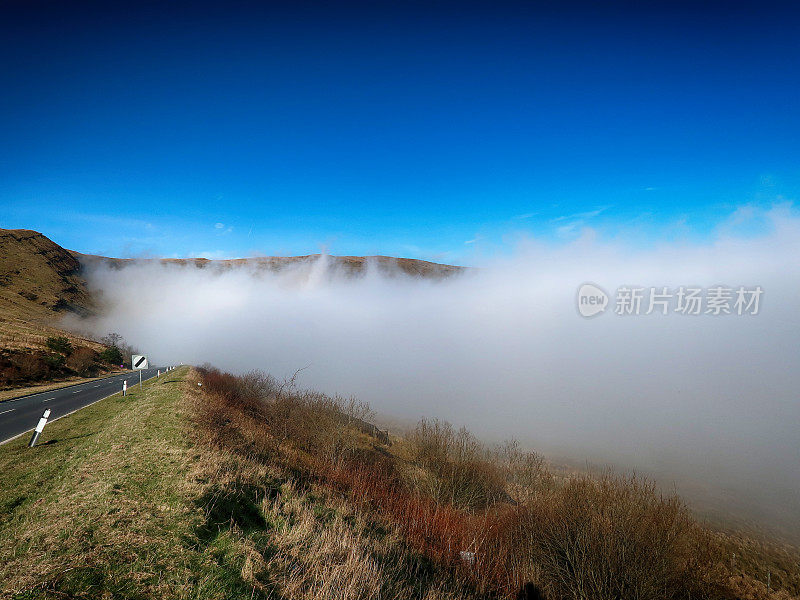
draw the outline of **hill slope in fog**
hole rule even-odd
[[[123,259],[84,254],[69,251],[82,265],[89,266],[104,265],[119,268],[138,262],[158,261],[164,264],[173,264],[191,266],[202,268],[212,267],[223,268],[252,267],[274,272],[278,272],[287,267],[314,261],[320,258],[319,254],[284,257],[282,256],[268,256],[233,259],[223,259],[213,260],[205,258],[195,258],[177,259],[173,258],[153,259]],[[379,270],[388,273],[397,270],[407,275],[424,277],[439,278],[447,277],[462,271],[463,267],[432,262],[416,259],[381,256],[328,256],[333,265],[344,269],[346,273],[357,274],[364,271],[369,264],[376,265]]]
[[[120,269],[136,264],[157,262],[213,269],[233,270],[243,268],[278,272],[283,269],[316,261],[320,255],[285,257],[270,256],[229,260],[210,260],[203,258],[175,259],[124,259],[84,254],[66,249],[39,232],[25,229],[0,229],[0,344],[2,351],[0,358],[0,388],[17,388],[63,379],[68,375],[63,368],[52,368],[53,357],[48,345],[48,338],[67,337],[75,350],[80,349],[88,358],[82,362],[93,364],[91,371],[102,371],[108,366],[98,362],[97,355],[106,347],[93,338],[109,332],[105,331],[86,336],[61,326],[65,315],[92,316],[101,312],[102,301],[87,282],[90,269],[103,266]],[[406,258],[341,256],[327,257],[330,264],[339,268],[346,274],[356,275],[367,270],[368,265],[386,274],[402,273],[411,276],[436,279],[448,277],[460,271],[459,267]]]
[[[17,330],[24,330],[27,323],[31,329],[53,326],[64,313],[71,312],[84,315],[94,312],[96,305],[83,275],[85,269],[101,264],[119,268],[138,262],[158,261],[169,264],[191,265],[202,268],[207,267],[235,268],[245,266],[277,272],[286,267],[316,260],[320,255],[290,256],[269,256],[222,260],[211,260],[204,258],[170,259],[127,259],[85,254],[63,248],[40,232],[23,229],[0,229],[0,318],[5,325],[13,321]],[[411,276],[442,278],[462,271],[461,267],[414,259],[383,256],[330,256],[331,263],[342,267],[346,272],[356,274],[366,269],[368,262],[387,272],[397,270]],[[0,328],[0,336],[9,332],[10,327]]]

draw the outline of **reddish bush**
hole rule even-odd
[[[21,377],[26,380],[31,381],[36,381],[46,378],[49,372],[49,368],[42,356],[38,353],[24,353],[16,356],[15,362]]]
[[[65,367],[83,377],[90,377],[96,375],[99,368],[97,364],[99,354],[95,351],[86,347],[76,347],[66,360]]]
[[[292,386],[255,372],[240,378],[208,368],[201,371],[205,399],[201,407],[200,422],[206,424],[211,442],[255,456],[283,460],[287,467],[346,495],[354,504],[395,524],[408,545],[437,563],[453,568],[487,596],[536,597],[543,589],[551,600],[574,598],[598,599],[637,598],[651,600],[707,597],[711,590],[723,589],[710,579],[712,555],[708,536],[691,519],[685,506],[675,497],[658,496],[652,484],[638,478],[582,477],[557,486],[537,455],[520,452],[514,443],[489,453],[467,431],[454,431],[450,424],[421,422],[406,442],[412,467],[434,482],[427,487],[403,474],[398,457],[363,443],[361,427],[355,425],[367,409],[363,405],[317,394],[296,392]],[[504,493],[504,484],[526,487],[525,503],[516,504]]]

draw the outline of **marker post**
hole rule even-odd
[[[43,413],[35,429],[31,439],[28,445],[30,448],[34,447],[38,440],[51,413],[51,409],[46,409]]]

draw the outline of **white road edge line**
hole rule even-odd
[[[21,400],[26,400],[49,393],[65,390],[76,386],[85,385],[85,383],[77,383],[52,389],[12,398],[2,401],[2,403],[11,404]],[[108,381],[108,383],[114,383],[114,380],[125,375],[119,375],[113,376],[104,377],[99,379],[101,381]],[[1,444],[5,442],[0,442]]]
[[[0,412],[0,415],[5,414],[9,412],[11,412],[15,410],[16,409],[10,409],[2,412]]]

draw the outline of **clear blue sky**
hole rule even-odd
[[[800,182],[800,17],[786,5],[717,3],[551,4],[406,3],[318,4],[286,2],[283,9],[245,4],[59,3],[22,1],[0,2],[0,227],[36,229],[75,250],[122,256],[146,254],[223,256],[312,253],[325,244],[335,254],[390,254],[468,263],[479,253],[507,247],[518,234],[568,240],[589,225],[604,235],[654,240],[686,235],[700,238],[738,206],[797,199]]]

